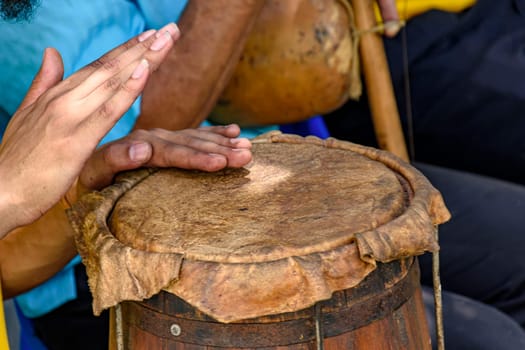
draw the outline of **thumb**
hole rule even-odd
[[[19,108],[22,109],[32,104],[37,100],[39,96],[62,80],[64,72],[64,68],[62,59],[58,51],[53,48],[45,48],[44,54],[41,66],[32,83],[26,95]]]
[[[153,154],[153,149],[151,143],[140,141],[128,141],[120,140],[113,143],[108,144],[95,151],[85,165],[80,175],[80,181],[82,185],[92,190],[97,190],[102,188],[111,184],[116,174],[122,171],[138,168],[148,162],[151,158]]]

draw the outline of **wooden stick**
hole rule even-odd
[[[374,0],[351,0],[351,2],[355,17],[357,30],[361,33],[360,38],[360,48],[361,65],[365,80],[376,137],[380,148],[391,152],[406,161],[409,161],[409,158],[404,138],[388,65],[381,35],[372,31],[377,25],[375,17],[373,4]]]

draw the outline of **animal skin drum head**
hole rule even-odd
[[[359,154],[337,149],[326,149],[313,144],[275,144],[255,143],[253,147],[254,161],[247,169],[230,169],[216,173],[195,172],[176,169],[161,170],[151,175],[123,195],[116,204],[110,220],[110,230],[121,242],[135,249],[164,253],[179,253],[192,260],[240,263],[263,262],[329,250],[350,241],[356,233],[369,231],[400,215],[408,205],[408,184],[403,185],[398,176],[384,165]]]
[[[417,170],[387,152],[333,139],[304,138],[277,132],[263,135],[253,141],[253,162],[247,167],[210,173],[172,169],[144,169],[123,174],[115,183],[102,191],[89,194],[80,200],[68,213],[76,234],[77,247],[86,266],[96,314],[124,300],[144,300],[163,290],[175,294],[201,311],[222,322],[227,322],[299,310],[331,297],[333,292],[354,287],[376,268],[376,262],[387,262],[438,250],[435,234],[435,226],[449,219],[449,214],[438,191]]]

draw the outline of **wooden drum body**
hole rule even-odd
[[[127,173],[101,192],[91,193],[78,202],[68,214],[75,229],[77,246],[87,268],[95,315],[112,306],[114,325],[111,347],[115,349],[179,349],[183,350],[240,349],[344,350],[351,349],[431,349],[421,296],[416,255],[439,249],[434,235],[435,227],[450,217],[440,195],[418,171],[386,152],[332,139],[325,140],[271,133],[253,140],[253,163],[244,169],[228,169],[214,174],[173,169],[143,170]]]
[[[373,272],[357,287],[335,292],[330,300],[318,302],[315,306],[294,312],[256,318],[230,324],[220,323],[196,309],[171,293],[163,292],[144,302],[125,302],[121,303],[123,326],[123,343],[125,349],[186,349],[199,350],[222,349],[277,349],[300,350],[317,349],[318,341],[322,340],[325,350],[341,350],[360,349],[373,350],[404,349],[423,350],[431,347],[419,285],[419,272],[416,258],[379,265],[377,270]]]

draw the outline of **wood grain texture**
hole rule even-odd
[[[151,299],[143,302],[123,302],[124,345],[126,349],[193,350],[243,349],[272,350],[310,350],[315,348],[316,341],[314,328],[316,313],[314,307],[295,312],[258,318],[227,324],[219,323],[188,305],[184,301],[169,293],[163,293]],[[335,293],[332,299],[320,303],[320,312],[324,333],[323,343],[326,350],[396,350],[400,349],[415,350],[426,350],[431,348],[429,335],[422,303],[417,260],[410,259],[385,264],[365,279],[358,287]],[[175,337],[170,332],[170,327],[173,323],[181,326],[181,335]]]

